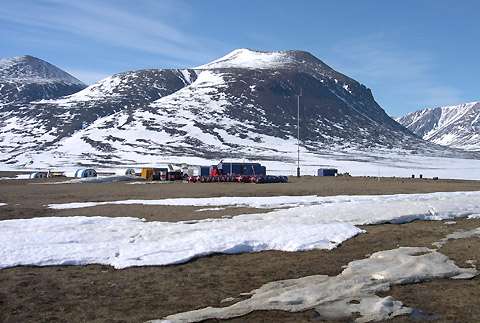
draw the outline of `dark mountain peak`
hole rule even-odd
[[[0,62],[0,80],[21,80],[25,82],[38,83],[63,82],[68,84],[72,84],[84,86],[85,84],[71,75],[57,67],[39,58],[29,55],[25,55],[16,57],[1,59]]]
[[[24,55],[10,58],[0,59],[0,106],[5,104],[16,103],[25,103],[45,99],[52,99],[75,93],[85,88],[85,84],[71,75],[55,66],[43,60],[30,55]]]
[[[300,61],[316,63],[320,62],[323,63],[321,60],[311,53],[307,51],[299,50],[285,50],[287,51],[282,51],[282,52],[296,60]]]

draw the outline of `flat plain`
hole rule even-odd
[[[182,265],[138,267],[116,270],[109,266],[97,265],[80,266],[18,267],[0,270],[0,322],[141,322],[208,306],[225,306],[234,303],[222,301],[233,296],[236,302],[243,297],[239,294],[255,289],[268,282],[319,274],[337,275],[348,262],[365,257],[373,252],[405,246],[431,247],[433,243],[456,231],[480,227],[480,220],[457,219],[453,225],[445,221],[419,221],[403,224],[388,224],[361,226],[367,232],[347,241],[335,249],[298,252],[270,251],[232,255],[213,255],[196,259]],[[299,179],[292,177],[288,184],[245,184],[197,183],[141,184],[133,185],[126,182],[95,184],[58,184],[58,180],[0,180],[0,202],[8,205],[0,207],[0,220],[53,216],[128,216],[144,218],[148,221],[178,221],[220,217],[255,212],[259,209],[238,208],[197,212],[200,207],[184,206],[107,205],[78,209],[54,210],[46,206],[52,203],[193,197],[312,195],[328,196],[341,195],[402,194],[455,191],[480,191],[480,181],[470,181],[390,178],[340,177],[331,178],[303,177]],[[420,310],[424,319],[445,322],[471,322],[473,317],[480,318],[480,277],[469,280],[436,280],[419,284],[397,286],[387,293],[406,305]],[[451,258],[459,267],[470,267],[469,263],[480,263],[480,238],[470,238],[447,242],[439,251]],[[243,317],[230,320],[236,322],[325,322],[313,311],[291,313],[276,311],[257,311]],[[419,317],[395,317],[391,322],[419,321]],[[10,172],[0,174],[10,178]]]

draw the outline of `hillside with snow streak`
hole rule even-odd
[[[480,151],[480,102],[473,102],[458,105],[433,108],[429,108],[410,113],[396,120],[422,138],[431,142],[438,144],[467,150]]]

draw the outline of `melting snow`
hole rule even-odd
[[[225,319],[242,316],[256,310],[281,310],[291,312],[298,312],[310,309],[315,309],[323,319],[333,319],[350,318],[357,312],[361,316],[355,320],[361,322],[384,320],[395,316],[409,314],[412,310],[390,296],[384,297],[377,296],[378,293],[387,291],[394,285],[416,283],[437,278],[468,279],[478,274],[474,268],[459,268],[446,256],[429,248],[407,247],[373,253],[369,258],[350,262],[340,275],[335,276],[317,275],[268,283],[251,292],[251,298],[236,303],[228,307],[218,308],[209,307],[201,309],[169,316],[164,320],[150,322],[195,322],[211,319]]]
[[[56,209],[71,209],[89,207],[101,205],[126,205],[131,204],[213,207],[227,206],[259,208],[288,208],[260,214],[257,216],[287,217],[291,216],[293,220],[300,216],[303,220],[312,219],[316,222],[328,223],[334,221],[346,222],[357,225],[364,224],[371,224],[387,222],[406,222],[419,219],[424,220],[443,220],[480,214],[480,192],[441,192],[439,193],[353,196],[332,196],[328,197],[312,196],[284,196],[262,197],[225,197],[203,198],[178,198],[154,200],[127,200],[100,202],[80,202],[56,204],[49,204],[49,208]],[[250,214],[238,216],[236,218],[245,216],[249,217],[254,216]]]
[[[318,196],[275,196],[271,197],[224,197],[202,198],[177,198],[154,200],[126,200],[102,202],[83,202],[75,203],[49,204],[49,207],[53,209],[67,209],[89,207],[98,205],[121,204],[161,205],[182,206],[230,206],[241,207],[264,208],[274,208],[288,206],[292,206],[300,204],[304,205],[307,204],[317,202],[319,198]]]
[[[352,225],[344,223],[331,223],[303,224],[299,221],[292,222],[290,218],[278,218],[253,216],[249,217],[214,220],[205,220],[192,223],[182,223],[148,222],[135,218],[81,217],[54,217],[0,221],[0,269],[21,265],[67,265],[105,264],[120,268],[134,266],[175,264],[185,262],[193,258],[215,253],[223,253],[232,254],[246,252],[256,252],[264,250],[277,250],[292,251],[318,249],[332,249],[342,242],[362,232]]]
[[[206,199],[169,199],[148,201],[131,199],[128,203],[146,203],[151,205],[186,205],[207,206],[246,205],[254,207],[292,207],[265,213],[240,215],[232,218],[210,219],[193,222],[166,223],[162,222],[145,222],[136,218],[75,217],[55,218],[38,218],[26,220],[12,220],[0,221],[0,268],[22,265],[88,264],[93,263],[108,264],[118,268],[147,265],[165,265],[185,262],[193,258],[215,253],[236,253],[269,250],[297,251],[316,249],[332,249],[344,241],[362,232],[356,225],[390,222],[401,223],[412,221],[416,219],[431,220],[447,219],[474,214],[480,214],[480,192],[459,192],[388,196],[342,196],[330,197],[302,196],[279,199],[234,197]],[[70,208],[102,205],[102,201],[76,204],[57,205],[53,208]]]
[[[436,242],[432,244],[438,248],[439,248],[443,246],[445,244],[450,240],[454,240],[470,238],[475,237],[480,237],[480,228],[475,228],[477,229],[467,230],[468,231],[460,230],[448,235],[443,239],[437,242]]]

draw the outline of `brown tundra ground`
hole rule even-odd
[[[367,232],[347,241],[333,251],[319,250],[304,252],[288,252],[268,251],[257,253],[233,255],[214,255],[197,259],[181,265],[141,267],[118,270],[102,265],[34,267],[19,267],[0,270],[0,322],[139,322],[163,317],[167,315],[209,306],[224,306],[232,304],[220,301],[255,289],[268,282],[317,274],[336,275],[342,271],[342,267],[351,261],[364,258],[373,252],[405,246],[431,247],[432,243],[455,231],[480,227],[480,220],[459,219],[455,224],[447,224],[443,221],[420,221],[398,225],[390,224],[362,226]],[[200,207],[112,205],[70,210],[50,210],[46,204],[89,201],[107,201],[129,199],[155,199],[181,197],[312,195],[339,195],[404,194],[449,191],[480,191],[480,181],[347,177],[326,178],[314,177],[290,178],[289,184],[234,184],[230,183],[190,184],[182,183],[131,185],[124,182],[103,184],[44,184],[62,180],[0,180],[0,202],[8,205],[0,207],[0,220],[50,216],[128,216],[145,218],[149,221],[181,221],[241,214],[260,211],[248,208],[228,209],[215,211],[195,212]],[[419,284],[397,286],[387,293],[406,305],[424,311],[429,319],[439,322],[480,322],[480,277],[469,280],[436,280]],[[439,251],[452,259],[459,267],[469,267],[466,260],[480,262],[480,238],[471,238],[447,242]],[[238,322],[325,322],[313,311],[290,313],[278,311],[259,311],[229,321]],[[391,322],[419,322],[417,317],[396,317]],[[0,173],[0,176],[12,176],[12,173]]]

